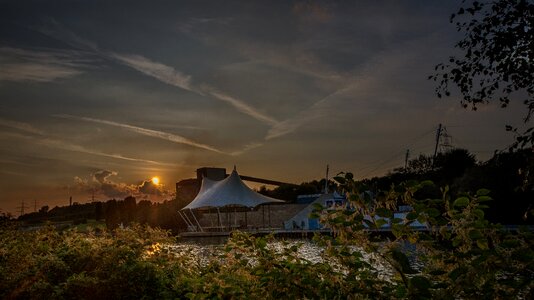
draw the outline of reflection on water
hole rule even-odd
[[[197,238],[166,246],[167,249],[179,256],[191,258],[191,264],[205,266],[209,264],[210,260],[215,259],[224,252],[223,247],[228,238],[226,237],[211,237],[207,238]],[[330,256],[325,252],[326,248],[308,239],[292,239],[288,240],[278,240],[269,242],[266,246],[278,253],[282,253],[293,246],[297,246],[296,256],[312,264],[323,263],[328,263],[336,269],[344,273],[347,271],[339,262],[335,257]],[[362,259],[370,264],[379,271],[384,280],[392,277],[394,273],[390,266],[378,256],[367,253],[357,246],[350,246],[349,252],[359,251],[362,255]],[[256,261],[252,257],[250,261]]]

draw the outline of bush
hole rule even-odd
[[[484,219],[484,211],[489,191],[482,189],[473,194],[466,194],[451,200],[447,188],[442,189],[442,198],[418,200],[413,197],[424,186],[432,186],[431,182],[409,182],[380,193],[376,200],[361,191],[361,187],[349,174],[336,178],[347,194],[348,207],[316,211],[321,221],[332,229],[334,236],[316,236],[315,241],[323,248],[322,261],[312,262],[299,254],[300,245],[282,242],[282,247],[274,247],[274,236],[254,237],[244,233],[235,232],[227,243],[204,260],[192,251],[180,253],[172,249],[176,242],[166,231],[135,225],[123,229],[80,232],[74,230],[58,231],[50,226],[35,232],[24,232],[5,226],[0,229],[0,299],[173,299],[178,298],[201,299],[209,298],[264,299],[352,299],[356,298],[415,299],[471,299],[475,298],[534,299],[534,236],[528,229],[509,231]],[[398,204],[408,204],[414,208],[403,218],[392,218]],[[376,232],[387,222],[391,227],[391,236],[379,238]],[[427,231],[414,230],[410,225],[417,220],[427,226]]]

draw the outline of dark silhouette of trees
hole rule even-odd
[[[106,225],[108,229],[114,229],[118,227],[120,223],[120,214],[118,208],[117,201],[114,199],[106,202],[105,207],[105,219]]]
[[[45,206],[44,206],[39,209],[39,213],[43,213],[46,214],[48,212],[49,208],[49,206],[47,205]]]
[[[460,176],[468,169],[473,167],[476,165],[476,161],[475,156],[465,149],[454,149],[445,153],[437,155],[434,163],[434,167],[438,170],[440,176],[447,180],[451,180]]]
[[[461,103],[466,107],[470,106],[475,110],[479,104],[499,101],[502,107],[508,106],[511,101],[522,100],[527,109],[524,122],[528,122],[534,110],[534,3],[530,0],[496,0],[487,2],[471,1],[455,13],[451,15],[450,22],[455,24],[458,31],[466,33],[463,38],[456,44],[462,55],[450,56],[448,63],[440,63],[435,67],[436,73],[428,77],[438,83],[436,93],[438,97],[450,96],[452,87],[457,87],[462,97]],[[534,145],[534,129],[532,127],[518,136],[514,148]],[[507,130],[514,130],[517,134],[517,129],[507,126]]]

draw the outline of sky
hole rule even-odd
[[[74,202],[85,203],[92,200],[122,199],[126,195],[157,201],[172,198],[177,180],[194,177],[196,168],[208,166],[232,169],[236,164],[238,172],[245,175],[295,183],[323,178],[328,163],[331,173],[353,172],[357,179],[382,175],[404,164],[405,153],[408,148],[412,157],[433,153],[437,124],[445,125],[452,146],[468,149],[482,161],[513,142],[513,136],[504,130],[506,124],[521,126],[522,106],[514,103],[506,110],[490,104],[480,107],[476,112],[462,108],[457,93],[446,99],[438,99],[434,93],[435,83],[427,79],[437,65],[458,52],[453,46],[461,37],[448,18],[460,6],[460,1],[170,1],[8,0],[1,1],[0,24],[0,210],[17,215],[24,200],[27,212],[43,206],[67,205],[71,195]],[[150,181],[155,175],[161,179],[158,186]]]

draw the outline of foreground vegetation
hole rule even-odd
[[[484,219],[484,203],[490,200],[487,189],[449,200],[447,188],[443,189],[442,198],[417,200],[413,196],[420,189],[433,184],[410,182],[381,193],[375,199],[360,191],[360,184],[352,180],[351,174],[336,178],[347,193],[351,209],[327,210],[318,207],[316,212],[323,222],[333,229],[336,237],[316,237],[316,242],[324,249],[322,262],[312,262],[298,255],[299,246],[293,245],[281,249],[270,246],[272,237],[253,237],[243,233],[235,233],[218,252],[203,262],[198,255],[186,252],[178,252],[171,246],[177,241],[165,231],[134,224],[125,229],[91,231],[82,233],[75,230],[58,231],[51,227],[32,232],[22,232],[5,223],[0,232],[0,298],[13,299],[101,299],[156,298],[160,299],[181,298],[201,299],[208,298],[317,298],[340,299],[369,298],[470,299],[474,298],[509,299],[515,298],[532,299],[534,295],[534,237],[530,230],[508,231]],[[371,229],[378,229],[390,219],[393,234],[388,238],[378,240]],[[393,218],[393,212],[398,204],[409,204],[415,209],[402,219]],[[409,225],[416,220],[426,223],[430,231],[413,231]]]

